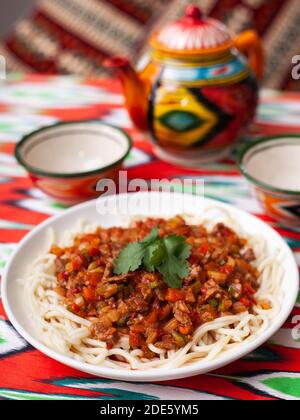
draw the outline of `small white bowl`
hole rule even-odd
[[[123,130],[99,121],[88,121],[86,122],[77,122],[59,123],[36,131],[24,137],[16,146],[15,155],[18,161],[28,172],[35,185],[43,191],[58,201],[71,204],[93,198],[100,194],[96,191],[97,182],[103,178],[117,179],[118,171],[131,148],[131,141],[129,137]]]
[[[10,320],[18,332],[33,346],[50,357],[71,367],[90,374],[117,380],[146,382],[171,380],[206,373],[228,364],[250,353],[272,337],[283,324],[291,313],[297,298],[299,283],[298,267],[290,249],[284,241],[274,230],[257,218],[231,206],[212,200],[185,194],[173,194],[173,200],[168,193],[139,193],[130,194],[131,198],[138,201],[135,207],[131,201],[131,216],[157,216],[170,217],[176,215],[183,202],[186,214],[200,216],[202,211],[208,208],[216,206],[229,212],[232,217],[245,228],[245,232],[254,235],[264,236],[270,251],[278,250],[283,253],[283,268],[285,273],[280,291],[282,302],[281,309],[268,328],[251,342],[243,343],[214,360],[196,362],[192,365],[166,370],[160,369],[148,371],[130,371],[119,369],[112,369],[83,363],[63,355],[51,349],[42,343],[29,315],[27,305],[23,295],[23,290],[18,282],[30,263],[37,257],[49,249],[47,234],[48,228],[52,228],[59,235],[75,226],[77,221],[83,219],[104,227],[123,225],[128,221],[128,216],[124,217],[126,199],[124,195],[105,197],[79,205],[70,209],[62,214],[43,223],[26,236],[21,242],[7,267],[3,276],[1,291],[4,307]],[[108,208],[121,210],[107,214]],[[157,214],[158,202],[163,210]],[[149,207],[149,198],[156,205]]]
[[[283,224],[290,227],[299,228],[300,224],[300,135],[291,134],[266,137],[250,143],[239,153],[238,162],[241,172],[248,180],[252,186],[256,196],[267,214],[271,217]]]

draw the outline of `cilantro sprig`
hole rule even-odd
[[[156,270],[161,273],[165,282],[172,288],[178,288],[182,287],[182,279],[189,275],[189,266],[187,260],[191,253],[191,247],[186,241],[185,237],[176,235],[172,235],[162,238],[160,237],[158,227],[155,227],[147,237],[143,241],[131,243],[122,250],[115,261],[114,268],[114,273],[120,275],[135,271],[143,266],[149,272],[153,272]]]

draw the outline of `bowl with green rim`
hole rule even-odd
[[[99,181],[105,178],[111,179],[117,182],[119,172],[132,147],[131,139],[123,130],[98,120],[93,121],[60,123],[37,130],[26,136],[17,144],[15,151],[16,159],[27,171],[35,186],[58,202],[66,204],[74,204],[95,198],[101,194],[96,187]]]
[[[266,214],[286,225],[293,227],[300,227],[300,135],[288,134],[279,136],[265,137],[246,145],[240,152],[238,156],[238,164],[242,173],[253,187],[256,196],[266,212]]]

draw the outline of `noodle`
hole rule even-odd
[[[91,338],[90,328],[93,320],[82,318],[68,311],[63,305],[63,298],[53,290],[56,282],[55,271],[55,256],[51,254],[41,255],[34,261],[26,278],[22,281],[26,300],[29,306],[32,320],[35,324],[44,343],[56,351],[80,361],[94,365],[117,369],[149,370],[154,369],[171,369],[197,362],[213,360],[241,345],[253,341],[260,334],[267,329],[280,310],[281,305],[279,300],[281,283],[284,273],[281,263],[284,256],[276,252],[271,255],[268,251],[268,246],[265,239],[259,236],[252,237],[245,234],[233,218],[222,208],[213,207],[206,210],[202,218],[185,216],[187,223],[202,223],[208,228],[221,219],[227,226],[244,235],[257,255],[256,266],[260,273],[260,287],[255,297],[259,301],[269,301],[272,308],[265,310],[257,305],[254,309],[254,315],[247,312],[241,314],[223,317],[202,325],[194,332],[193,339],[182,348],[169,351],[155,347],[152,343],[147,346],[156,356],[152,359],[144,359],[142,350],[130,350],[129,337],[122,337],[116,346],[111,349],[107,349],[106,343]],[[88,225],[81,223],[74,231],[65,233],[61,242],[62,246],[71,245],[77,233],[95,232],[95,226]]]

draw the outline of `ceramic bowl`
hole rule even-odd
[[[241,152],[238,159],[239,166],[241,171],[254,187],[255,194],[262,205],[266,213],[273,218],[289,226],[300,227],[300,135],[280,135],[282,136],[264,138],[248,145]]]
[[[73,204],[97,197],[100,193],[96,191],[96,185],[101,179],[106,178],[117,180],[119,171],[131,148],[131,140],[124,131],[99,121],[89,121],[85,122],[77,122],[61,123],[38,130],[24,137],[16,146],[15,155],[18,161],[28,172],[35,185],[58,202]]]

